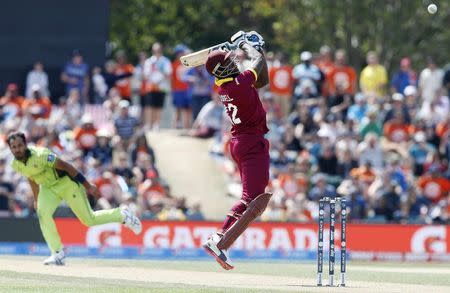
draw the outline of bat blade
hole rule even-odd
[[[180,57],[180,60],[183,65],[187,67],[194,67],[199,66],[205,64],[209,53],[212,51],[220,49],[225,50],[230,50],[235,49],[235,45],[231,44],[228,42],[224,42],[224,43],[213,46],[202,50],[185,55]]]

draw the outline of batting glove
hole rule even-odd
[[[243,31],[237,31],[230,39],[231,43],[236,46],[238,47],[244,42],[246,42],[246,33]]]
[[[249,44],[253,47],[258,50],[260,50],[263,48],[264,48],[265,43],[263,38],[260,34],[255,31],[252,31],[245,33],[245,37],[248,44]]]

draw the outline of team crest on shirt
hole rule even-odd
[[[220,98],[221,102],[230,102],[234,100],[227,95],[219,95],[219,100]]]
[[[49,154],[47,158],[47,161],[50,162],[54,162],[56,158],[57,157],[53,154]]]

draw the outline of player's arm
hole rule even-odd
[[[255,87],[259,88],[267,85],[269,80],[268,75],[267,63],[264,55],[252,46],[245,42],[240,43],[240,48],[244,51],[246,55],[251,61],[250,69],[254,70],[257,76],[256,77]]]
[[[37,201],[39,192],[40,188],[39,190],[39,185],[37,183],[30,179],[28,179],[29,184],[32,190],[35,201],[36,203]]]
[[[54,167],[56,169],[67,173],[72,179],[81,184],[82,184],[88,193],[98,197],[99,193],[97,189],[94,185],[87,181],[87,179],[74,167],[69,163],[65,161],[58,158],[56,158],[56,161]]]

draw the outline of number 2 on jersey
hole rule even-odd
[[[238,110],[237,106],[229,103],[228,102],[227,107],[228,111],[231,112],[231,121],[234,125],[239,124],[241,123],[241,119],[237,117],[236,118]]]

